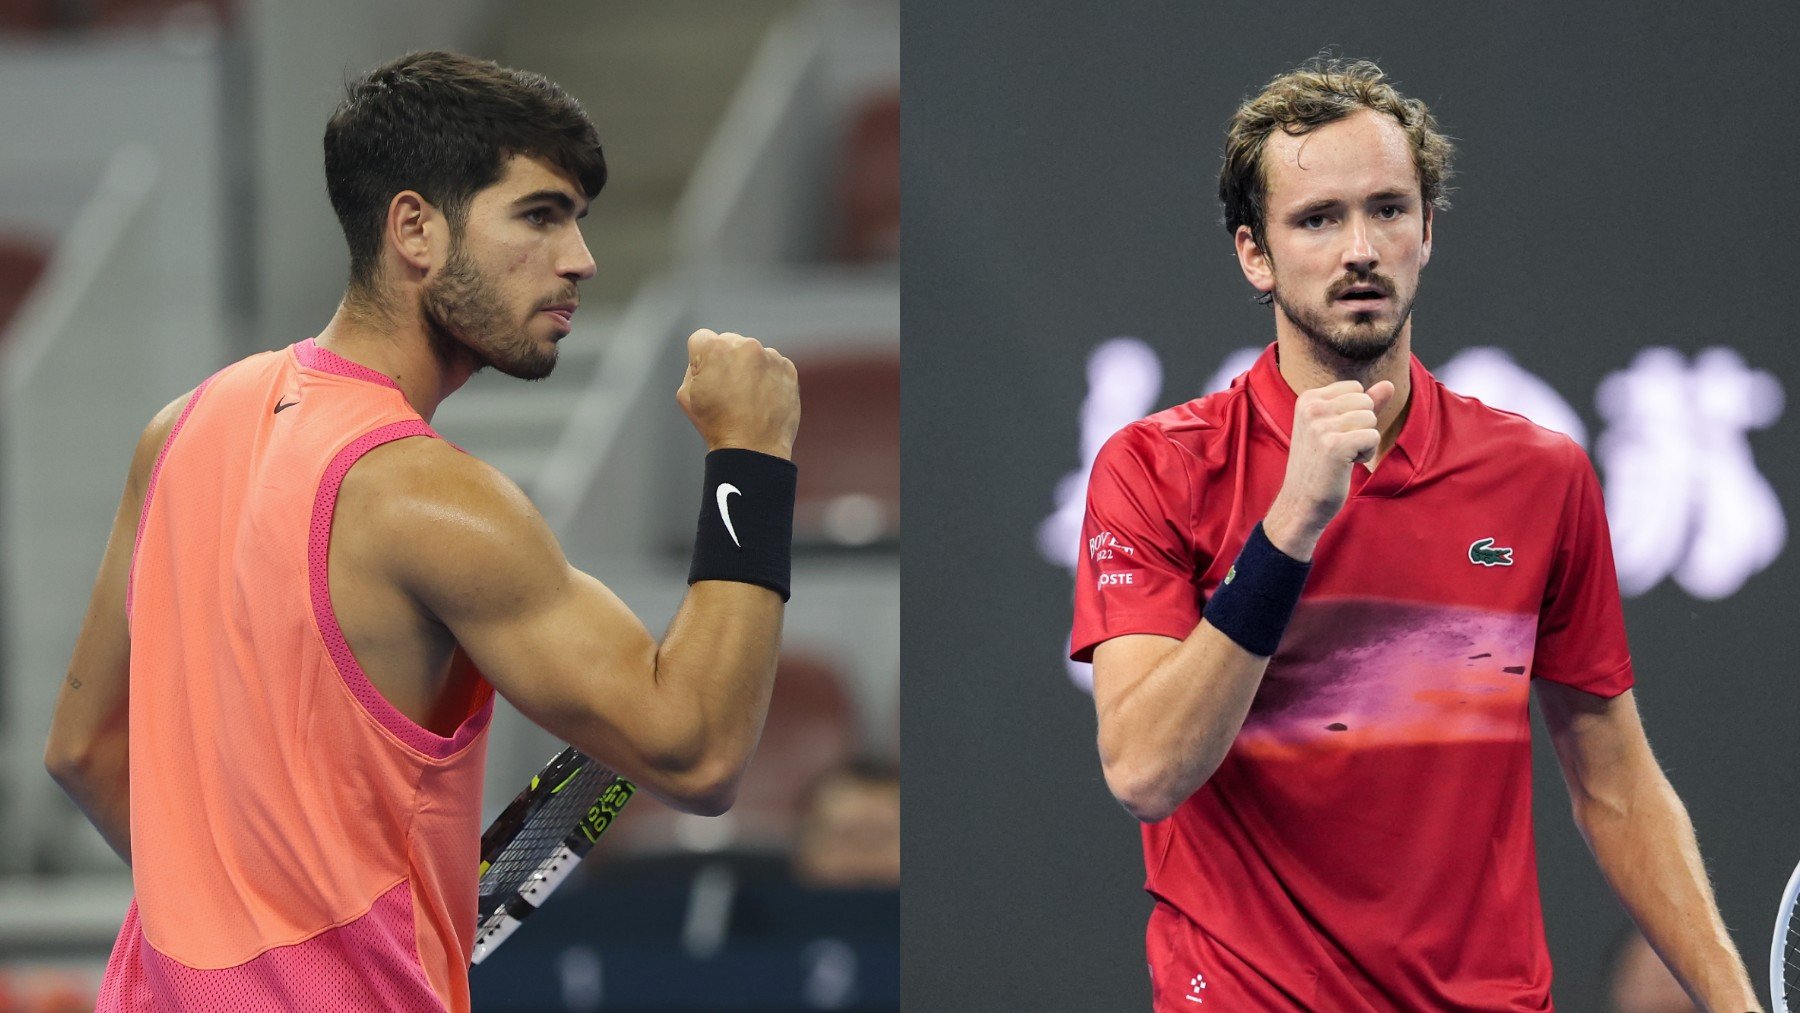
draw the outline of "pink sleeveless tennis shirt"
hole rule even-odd
[[[468,1010],[467,970],[475,931],[481,777],[493,692],[481,681],[455,734],[441,737],[401,716],[371,685],[345,641],[330,601],[327,567],[333,509],[344,475],[361,455],[389,440],[435,435],[388,379],[305,341],[228,366],[199,387],[176,422],[152,472],[138,529],[127,599],[131,628],[130,717],[131,836],[136,897],[112,952],[101,993],[100,1010]]]

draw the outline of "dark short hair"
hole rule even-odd
[[[1240,225],[1248,225],[1259,246],[1264,246],[1267,178],[1263,155],[1267,139],[1276,129],[1297,136],[1366,108],[1394,117],[1407,137],[1426,206],[1440,210],[1447,209],[1453,147],[1424,103],[1399,93],[1376,64],[1365,60],[1348,61],[1323,54],[1273,79],[1258,94],[1241,104],[1228,129],[1218,191],[1227,232],[1235,235]]]
[[[414,52],[375,69],[347,85],[346,94],[327,124],[323,142],[327,189],[349,247],[351,288],[368,287],[375,277],[387,209],[395,193],[412,189],[442,211],[458,235],[474,195],[499,180],[508,157],[524,155],[545,159],[576,180],[590,201],[603,188],[607,170],[595,127],[577,101],[542,75],[503,67],[494,62],[443,51]]]

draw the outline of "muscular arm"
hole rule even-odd
[[[1099,726],[1098,745],[1109,789],[1134,816],[1147,823],[1165,819],[1213,774],[1241,728],[1270,659],[1248,651],[1203,619],[1185,639],[1143,634],[1125,635],[1103,642],[1094,650],[1094,692]],[[1366,393],[1359,382],[1342,381],[1299,394],[1285,480],[1262,525],[1272,546],[1295,561],[1310,562],[1319,539],[1345,501],[1353,465],[1374,457],[1381,441],[1378,418],[1394,395],[1393,383],[1382,380]]]
[[[756,745],[771,692],[783,612],[780,595],[759,586],[706,580],[692,586],[660,644],[610,589],[568,563],[548,526],[520,490],[492,468],[435,440],[405,440],[373,452],[350,475],[366,487],[386,489],[376,508],[358,511],[359,523],[374,525],[357,535],[360,542],[390,546],[386,564],[393,579],[446,628],[494,687],[530,719],[682,809],[714,814],[729,807],[737,780]]]
[[[660,644],[611,590],[569,564],[544,520],[520,491],[495,470],[436,441],[411,439],[376,450],[387,474],[363,476],[363,487],[381,490],[361,516],[373,519],[373,542],[392,582],[446,629],[497,690],[531,719],[669,802],[686,810],[713,815],[727,810],[759,738],[771,696],[784,607],[778,593],[749,583],[709,579],[693,584]],[[749,338],[701,330],[689,339],[690,366],[677,397],[711,449],[741,448],[789,458],[800,415],[793,363]]]
[[[188,399],[185,395],[162,410],[143,432],[136,448],[84,620],[55,709],[45,756],[46,769],[129,866],[131,861],[128,744],[129,635],[125,609],[125,595],[141,506],[152,468],[174,422]]]
[[[1185,640],[1145,634],[1123,636],[1101,643],[1094,652],[1094,693],[1099,722],[1099,750],[1108,787],[1132,815],[1147,823],[1165,819],[1214,773],[1244,722],[1269,659],[1249,653],[1203,620]]]
[[[1609,699],[1555,683],[1539,681],[1536,689],[1570,792],[1576,822],[1606,878],[1649,941],[1690,995],[1706,1010],[1739,1012],[1760,1009],[1744,966],[1720,918],[1687,812],[1651,754],[1631,691]]]

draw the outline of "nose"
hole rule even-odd
[[[1350,241],[1344,252],[1343,267],[1357,274],[1366,274],[1372,272],[1380,261],[1372,242],[1371,231],[1367,223],[1358,216],[1353,218],[1348,232]]]
[[[596,264],[580,231],[571,229],[572,242],[565,245],[559,260],[558,274],[574,283],[590,279],[597,273]]]

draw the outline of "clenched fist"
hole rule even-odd
[[[1365,390],[1359,381],[1345,380],[1300,393],[1297,400],[1284,483],[1264,522],[1265,534],[1276,547],[1296,560],[1309,561],[1319,537],[1347,500],[1352,466],[1372,460],[1381,441],[1376,419],[1396,391],[1393,382],[1382,380]]]
[[[790,460],[801,411],[794,363],[750,337],[701,329],[689,336],[687,371],[675,397],[711,450],[726,448],[749,449]]]

